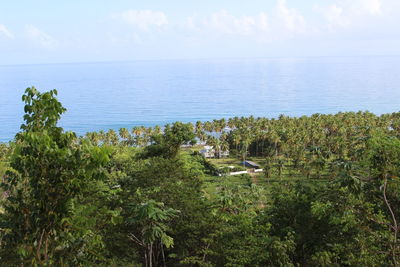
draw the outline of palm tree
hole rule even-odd
[[[222,152],[226,152],[230,150],[229,149],[228,137],[227,133],[224,132],[220,137],[219,140],[220,138],[220,148]]]
[[[195,127],[194,131],[196,135],[197,138],[202,142],[204,142],[206,139],[206,135],[203,129],[203,125],[201,121],[197,121],[195,125]]]
[[[116,146],[119,144],[119,138],[117,134],[114,130],[110,129],[106,134],[107,143],[111,145]]]
[[[211,146],[212,146],[215,151],[215,156],[218,158],[220,158],[221,150],[220,139],[215,137],[216,136],[208,135],[207,140],[207,144]]]
[[[119,130],[119,135],[122,140],[122,144],[128,146],[131,144],[131,138],[132,140],[131,135],[127,128],[122,128],[120,129]]]
[[[211,122],[208,121],[204,123],[203,126],[204,131],[206,131],[210,133],[213,132],[213,126]]]
[[[102,130],[100,130],[98,134],[99,142],[103,143],[103,144],[107,143],[106,137],[106,133]]]
[[[99,145],[100,139],[100,135],[96,132],[89,132],[85,134],[86,138],[90,141],[92,145],[97,146]]]
[[[141,138],[143,127],[136,126],[134,127],[133,127],[131,131],[133,135],[134,142],[136,146],[140,146],[142,142],[141,139]]]

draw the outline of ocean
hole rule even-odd
[[[23,109],[22,94],[27,87],[34,86],[41,91],[46,91],[54,88],[58,90],[58,98],[67,109],[60,122],[65,129],[74,131],[81,135],[89,131],[128,128],[139,125],[149,126],[160,125],[176,121],[192,122],[239,116],[276,117],[282,114],[293,116],[309,115],[315,113],[335,113],[341,111],[370,111],[378,114],[396,112],[400,111],[400,57],[317,57],[311,58],[222,59],[208,60],[182,60],[57,64],[19,65],[0,65],[0,143],[12,140],[22,123]]]

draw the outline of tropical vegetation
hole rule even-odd
[[[22,98],[25,104],[24,123],[15,138],[7,144],[0,144],[0,266],[273,266],[400,266],[400,113],[378,115],[368,112],[347,112],[296,117],[281,116],[275,119],[247,117],[222,119],[191,124],[178,122],[164,126],[124,128],[117,130],[91,132],[81,137],[58,126],[58,121],[66,110],[58,100],[56,90],[42,93],[33,87],[27,89]],[[233,165],[234,170],[245,170],[241,163],[246,160],[256,161],[262,168],[262,172],[231,176],[227,167]],[[199,152],[202,144],[212,145],[217,152],[215,159],[207,159]],[[229,151],[229,158],[219,158],[221,151]]]

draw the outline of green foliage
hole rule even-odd
[[[143,238],[141,242],[145,245],[151,244],[158,240],[164,245],[168,248],[173,247],[173,238],[172,238],[166,234],[167,226],[164,222],[171,219],[179,213],[179,211],[170,208],[164,209],[164,204],[159,202],[155,202],[154,199],[136,206],[131,213],[135,216],[128,219],[129,223],[134,225],[136,224],[140,224],[142,228],[141,232]]]
[[[270,236],[269,231],[269,225],[260,223],[254,215],[242,213],[237,215],[232,215],[225,221],[221,223],[221,227],[215,234],[214,242],[210,247],[210,261],[217,266],[294,266],[289,257],[290,253],[294,248],[294,243],[290,235],[282,239]]]
[[[169,221],[180,212],[171,208],[164,208],[164,204],[153,200],[148,200],[150,201],[131,207],[133,211],[129,211],[133,216],[127,218],[128,225],[136,229],[140,228],[139,235],[132,233],[129,234],[130,239],[135,243],[144,248],[145,262],[145,266],[150,266],[157,265],[158,261],[158,255],[153,254],[157,247],[161,248],[162,257],[165,265],[165,256],[163,247],[169,248],[173,247],[174,242],[172,237],[167,234],[168,225],[165,223]]]
[[[168,208],[172,207],[181,212],[170,223],[170,235],[174,240],[174,247],[166,248],[166,252],[177,255],[181,258],[185,258],[197,252],[192,249],[202,243],[200,235],[207,235],[207,230],[208,224],[211,220],[209,212],[209,208],[205,200],[202,196],[201,183],[203,172],[203,167],[196,159],[189,155],[181,155],[172,159],[161,157],[154,157],[147,159],[138,160],[134,157],[125,159],[125,164],[131,166],[125,169],[125,174],[121,176],[120,184],[122,189],[121,196],[124,208],[124,218],[132,218],[131,207],[137,207],[138,203],[147,203],[152,200],[161,203]],[[120,230],[132,234],[137,237],[142,235],[138,227],[133,233],[131,228],[127,229],[122,225]],[[161,246],[153,247],[154,251],[154,255],[162,256]],[[166,257],[166,262],[176,262],[175,257]],[[141,262],[145,262],[143,258]]]
[[[366,201],[364,194],[354,192],[347,186],[342,186],[348,181],[344,181],[321,187],[300,184],[290,185],[287,189],[279,188],[273,195],[273,204],[264,220],[272,224],[272,234],[282,237],[290,233],[294,234],[296,249],[292,257],[297,262],[301,262],[307,265],[328,266],[340,266],[344,264],[350,266],[385,266],[389,261],[388,255],[380,251],[388,249],[388,235],[383,227],[376,225],[373,221],[378,220],[381,216],[375,209],[375,205]],[[361,187],[357,192],[362,192]]]
[[[25,102],[24,112],[25,112],[24,118],[25,122],[21,127],[21,129],[27,132],[38,132],[44,129],[51,130],[62,130],[56,127],[57,122],[61,118],[61,114],[65,112],[66,110],[62,105],[55,97],[57,94],[57,90],[53,90],[44,93],[40,93],[35,87],[25,89],[25,93],[22,97],[22,101]]]
[[[11,146],[6,144],[0,143],[0,178],[2,177],[9,168],[9,162],[10,155],[12,151],[12,147]],[[0,199],[2,198],[1,196],[2,192],[0,188]],[[0,180],[1,182],[1,178]]]
[[[0,203],[0,266],[11,266],[399,266],[400,170],[400,112],[379,116],[366,112],[351,112],[328,115],[315,114],[309,117],[292,118],[284,116],[274,119],[247,117],[198,122],[195,126],[178,122],[164,127],[143,127],[87,133],[85,137],[79,138],[72,132],[65,132],[56,124],[65,110],[56,98],[57,90],[41,93],[34,88],[28,88],[23,97],[25,104],[24,123],[12,144],[0,144],[0,176],[2,180]],[[263,167],[268,183],[260,180],[262,173],[254,173],[250,175],[211,177],[241,169],[219,168],[196,152],[181,151],[181,147],[195,144],[196,138],[213,144],[217,151],[235,150],[242,161],[250,156]],[[225,162],[238,162],[238,158],[230,158]]]
[[[195,136],[193,132],[193,124],[186,124],[179,122],[175,122],[172,126],[168,125],[165,126],[163,133],[156,134],[152,136],[152,145],[147,147],[145,152],[144,157],[148,157],[161,156],[171,158],[175,157],[178,153],[182,145],[187,144],[195,144]]]
[[[369,167],[370,175],[382,178],[386,176],[393,177],[399,177],[400,173],[400,139],[395,137],[386,135],[380,132],[374,135],[369,139],[367,143],[367,147],[364,160],[366,161],[365,164]]]
[[[11,147],[8,145],[4,143],[0,143],[0,161],[4,161],[7,160],[11,151]]]
[[[204,168],[203,170],[205,174],[216,176],[219,175],[220,172],[221,174],[221,170],[215,165],[206,159],[204,156],[197,152],[195,152],[192,154],[192,158],[201,164]]]
[[[75,198],[82,197],[91,181],[104,178],[101,167],[108,161],[108,152],[98,147],[93,147],[86,143],[79,143],[74,133],[69,132],[65,133],[55,124],[65,110],[55,97],[57,93],[55,90],[42,94],[34,88],[28,88],[24,96],[26,116],[24,116],[25,124],[20,127],[25,130],[17,135],[14,150],[10,160],[12,171],[8,171],[2,186],[8,195],[4,204],[5,213],[1,217],[1,262],[10,264],[59,265],[66,264],[68,260],[65,255],[77,259],[81,253],[92,253],[85,249],[87,243],[99,241],[88,237],[87,232],[83,231],[79,237],[73,236],[77,234],[68,219],[76,213]],[[80,238],[78,245],[72,240]]]

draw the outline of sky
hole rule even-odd
[[[67,0],[20,0],[16,1],[3,1],[0,6],[0,65],[107,61],[230,58],[289,57],[327,56],[355,56],[400,55],[400,0],[249,0],[245,1],[233,0],[193,0],[189,1],[165,0]]]

